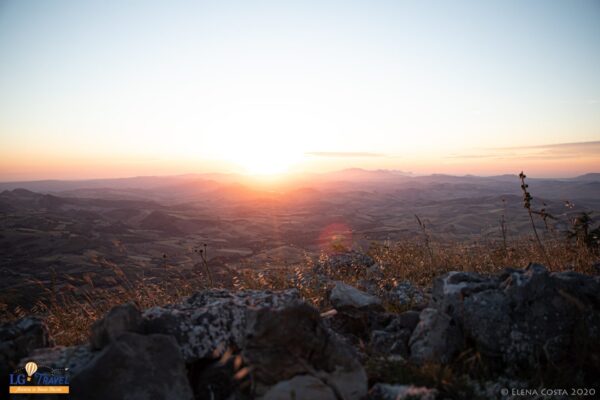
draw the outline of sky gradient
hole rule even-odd
[[[0,1],[0,180],[106,177],[220,171],[262,173],[305,170],[316,171],[353,167],[398,169],[417,173],[492,174],[526,171],[536,176],[571,176],[600,169],[600,1],[247,1],[54,1]]]

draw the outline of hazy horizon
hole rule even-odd
[[[212,172],[277,175],[291,173],[336,171],[344,168],[395,169],[419,174],[496,175],[524,171],[538,177],[567,177],[598,171],[600,164],[600,3],[592,1],[428,2],[255,2],[82,2],[61,0],[49,2],[6,1],[0,4],[0,117],[0,181],[51,179],[83,179]]]
[[[173,178],[198,177],[239,177],[246,183],[258,183],[262,184],[279,183],[288,181],[292,183],[296,180],[312,176],[326,176],[330,174],[338,174],[346,172],[361,171],[368,173],[393,173],[411,178],[434,176],[473,177],[483,178],[505,176],[513,176],[517,179],[520,171],[508,171],[504,173],[480,174],[467,173],[457,174],[437,172],[427,173],[415,173],[411,171],[384,168],[372,169],[356,167],[349,167],[322,171],[292,171],[275,174],[258,174],[242,171],[196,171],[168,174],[115,175],[111,176],[103,175],[74,178],[57,176],[45,178],[19,179],[12,179],[0,180],[0,184],[5,184],[25,182],[31,183],[48,181],[69,182],[103,181],[122,180],[141,178]],[[539,179],[571,179],[592,174],[600,174],[600,169],[574,174],[549,174],[533,175],[528,173],[528,178]]]

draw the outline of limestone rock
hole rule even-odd
[[[266,388],[299,375],[319,376],[320,380],[345,399],[360,399],[367,393],[367,377],[364,369],[355,357],[351,349],[347,346],[325,327],[320,319],[318,311],[309,305],[304,303],[277,310],[259,309],[249,314],[247,334],[243,347],[242,354],[252,369],[254,379]],[[262,390],[258,388],[260,395]]]
[[[146,333],[160,333],[174,336],[178,343],[184,359],[189,363],[200,359],[212,357],[213,352],[220,348],[234,346],[239,347],[245,336],[247,311],[254,308],[265,308],[276,310],[301,301],[297,290],[288,290],[279,292],[263,291],[252,291],[232,292],[224,290],[211,290],[197,293],[182,302],[177,304],[150,308],[143,313],[143,328]]]
[[[308,375],[299,375],[292,378],[292,379],[280,382],[271,388],[269,390],[262,398],[262,400],[287,400],[291,399],[300,400],[337,400],[333,390],[319,379]]]
[[[26,317],[14,322],[8,322],[0,324],[0,376],[5,377],[17,367],[19,360],[29,355],[34,349],[51,346],[52,342],[49,336],[48,329],[44,322],[40,319],[36,317]]]
[[[100,352],[82,369],[74,376],[71,382],[71,398],[86,400],[125,399],[129,400],[156,399],[189,400],[193,399],[193,394],[187,378],[184,360],[178,350],[178,345],[172,337],[164,335],[142,335],[134,333],[123,333]]]
[[[466,335],[475,341],[479,351],[487,355],[498,356],[507,350],[511,327],[510,306],[508,298],[502,291],[494,289],[489,289],[474,294],[468,297],[464,301],[464,308],[463,329]]]
[[[531,264],[526,269],[507,269],[501,274],[489,277],[473,273],[451,272],[435,280],[429,309],[424,310],[421,314],[421,320],[410,340],[411,358],[420,361],[427,359],[440,361],[447,360],[451,352],[443,351],[443,337],[457,338],[457,326],[468,341],[484,356],[494,358],[507,368],[515,372],[539,367],[540,363],[548,362],[552,365],[571,365],[575,357],[593,367],[588,370],[600,370],[600,345],[593,338],[600,330],[600,281],[595,278],[572,272],[550,273],[543,265]]]
[[[419,321],[419,313],[415,311],[408,311],[400,314],[389,322],[385,328],[380,330],[373,330],[371,334],[370,347],[372,353],[385,356],[392,355],[398,355],[408,359],[409,353],[409,340],[413,332]]]
[[[427,306],[428,297],[422,290],[408,281],[403,281],[390,288],[386,293],[386,297],[387,301],[399,308],[407,307],[414,307],[419,308]]]
[[[381,308],[382,303],[380,299],[374,296],[359,290],[342,282],[336,282],[336,283],[330,294],[330,301],[333,307],[339,310],[347,308],[365,309],[370,308]]]
[[[432,297],[429,304],[429,308],[434,308],[444,313],[454,317],[460,318],[462,314],[462,300],[466,297],[477,292],[498,287],[498,280],[489,278],[470,272],[464,272],[454,271],[443,275],[434,280],[432,291]]]
[[[342,282],[336,282],[329,296],[329,301],[333,307],[337,310],[337,314],[328,321],[329,326],[335,331],[345,336],[352,342],[357,344],[361,341],[368,341],[373,329],[377,329],[381,315],[384,311],[381,300],[377,297],[359,290]]]
[[[462,350],[464,340],[461,330],[453,318],[442,312],[432,308],[427,308],[420,313],[420,320],[409,340],[410,352],[410,360],[416,363],[421,364],[427,362],[435,362],[448,363]]]
[[[105,317],[97,321],[92,325],[90,339],[90,343],[93,350],[99,350],[112,341],[124,332],[140,332],[142,320],[140,310],[132,303],[127,303],[115,307],[108,312]]]

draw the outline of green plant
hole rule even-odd
[[[581,212],[578,216],[572,219],[572,227],[568,234],[568,238],[575,239],[578,246],[584,246],[591,249],[597,249],[600,245],[600,226],[593,228],[594,221],[591,215],[591,212]]]

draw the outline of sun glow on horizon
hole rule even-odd
[[[298,160],[293,154],[281,154],[275,149],[271,150],[267,149],[252,149],[246,153],[238,156],[232,161],[243,169],[246,174],[263,176],[280,175],[284,174],[290,171],[290,169]]]
[[[205,146],[210,146],[212,154],[217,158],[237,166],[245,173],[251,175],[276,175],[288,172],[291,167],[303,161],[306,143],[302,141],[307,137],[307,132],[314,132],[314,126],[307,125],[308,118],[287,107],[251,104],[233,106],[208,128],[214,138]]]

